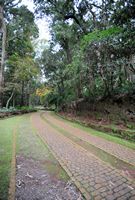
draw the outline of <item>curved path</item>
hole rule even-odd
[[[40,113],[33,113],[31,119],[33,124],[43,141],[47,142],[49,147],[57,158],[60,163],[74,181],[87,200],[92,199],[98,200],[102,199],[111,200],[115,199],[120,200],[135,200],[135,186],[133,182],[125,177],[118,171],[110,166],[107,165],[92,154],[68,138],[64,136],[53,128],[46,122],[43,121],[40,116]]]
[[[125,147],[119,144],[114,143],[109,141],[106,141],[105,139],[92,135],[91,135],[84,131],[74,127],[65,122],[54,117],[49,113],[51,112],[47,112],[43,114],[44,117],[51,122],[56,125],[60,127],[65,130],[68,130],[68,132],[77,137],[99,148],[112,155],[113,155],[121,160],[122,160],[135,166],[135,151],[131,149]]]

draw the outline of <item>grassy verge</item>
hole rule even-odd
[[[10,176],[11,165],[12,153],[12,147],[13,131],[14,127],[18,124],[19,120],[19,118],[14,117],[12,118],[7,119],[3,120],[0,120],[0,199],[5,200],[8,198],[8,191]]]
[[[37,110],[35,109],[21,109],[23,110],[9,111],[11,110],[8,111],[0,112],[0,119],[6,118],[18,115],[21,115],[33,112],[37,112]]]
[[[67,118],[64,117],[56,113],[52,112],[51,114],[58,119],[63,121],[67,123],[76,128],[78,128],[90,134],[106,139],[106,140],[111,141],[115,143],[120,144],[124,146],[135,150],[135,143],[133,142],[128,141],[117,137],[115,136],[110,135],[106,133],[99,131],[93,129],[85,126],[77,122],[72,121]]]

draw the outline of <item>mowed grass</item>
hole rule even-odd
[[[0,120],[0,200],[7,200],[8,198],[8,191],[10,176],[11,167],[12,153],[13,132],[15,127],[18,123],[20,118],[18,117],[11,117],[13,118],[3,119],[5,120]]]
[[[53,112],[51,112],[51,115],[55,117],[60,120],[65,121],[63,122],[67,123],[72,126],[76,128],[78,128],[88,133],[89,134],[91,134],[105,139],[124,146],[135,150],[135,143],[133,142],[128,141],[120,138],[116,136],[111,135],[108,133],[103,132],[99,131],[96,130],[89,127],[87,127],[78,123],[65,118],[66,117],[60,116],[60,115]]]
[[[37,131],[32,127],[30,119],[30,114],[28,114],[21,116],[13,117],[6,119],[0,120],[0,200],[7,200],[8,198],[8,193],[10,180],[11,166],[12,157],[13,139],[13,135],[15,128],[17,133],[16,142],[16,151],[17,155],[21,155],[25,157],[26,158],[30,158],[41,162],[44,166],[48,173],[54,175],[59,179],[67,181],[69,178],[65,171],[63,170],[48,148],[41,140],[36,133]]]

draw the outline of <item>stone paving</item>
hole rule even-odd
[[[91,135],[84,131],[78,128],[72,126],[67,123],[52,116],[51,116],[50,112],[45,112],[45,113],[43,116],[52,123],[56,125],[65,130],[68,130],[69,133],[95,146],[120,159],[133,165],[135,165],[135,151],[131,149],[125,147],[119,144],[114,143],[106,140],[102,138],[92,135]]]
[[[83,148],[61,134],[41,119],[39,113],[33,113],[31,119],[34,126],[37,130],[40,136],[48,145],[61,164],[81,191],[87,200],[103,200],[101,199],[110,200],[135,200],[135,187],[134,183],[122,175],[115,169],[107,165]]]

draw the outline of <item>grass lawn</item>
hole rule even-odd
[[[3,119],[5,120],[0,120],[0,199],[5,200],[8,198],[8,191],[10,176],[11,163],[12,157],[12,146],[13,132],[16,125],[18,124],[20,117],[12,117],[14,118]]]
[[[90,134],[103,138],[109,141],[111,141],[115,143],[120,144],[126,147],[133,149],[135,149],[135,143],[133,142],[128,141],[120,138],[116,136],[109,135],[109,134],[104,132],[98,131],[89,127],[87,127],[76,122],[74,122],[64,118],[64,117],[57,114],[53,112],[51,114],[58,119],[63,121],[67,123],[76,128],[78,128]]]
[[[48,148],[41,140],[36,133],[36,130],[34,130],[31,124],[30,119],[30,114],[28,114],[21,116],[13,117],[6,119],[0,120],[0,200],[7,200],[8,198],[8,194],[10,178],[11,168],[12,155],[13,141],[13,135],[15,127],[17,127],[16,147],[16,154],[24,156],[26,158],[41,162],[41,163],[45,161],[45,168],[48,172],[50,174],[54,175],[59,179],[66,181],[70,179],[69,178],[65,171],[64,171],[56,160],[53,156]]]

